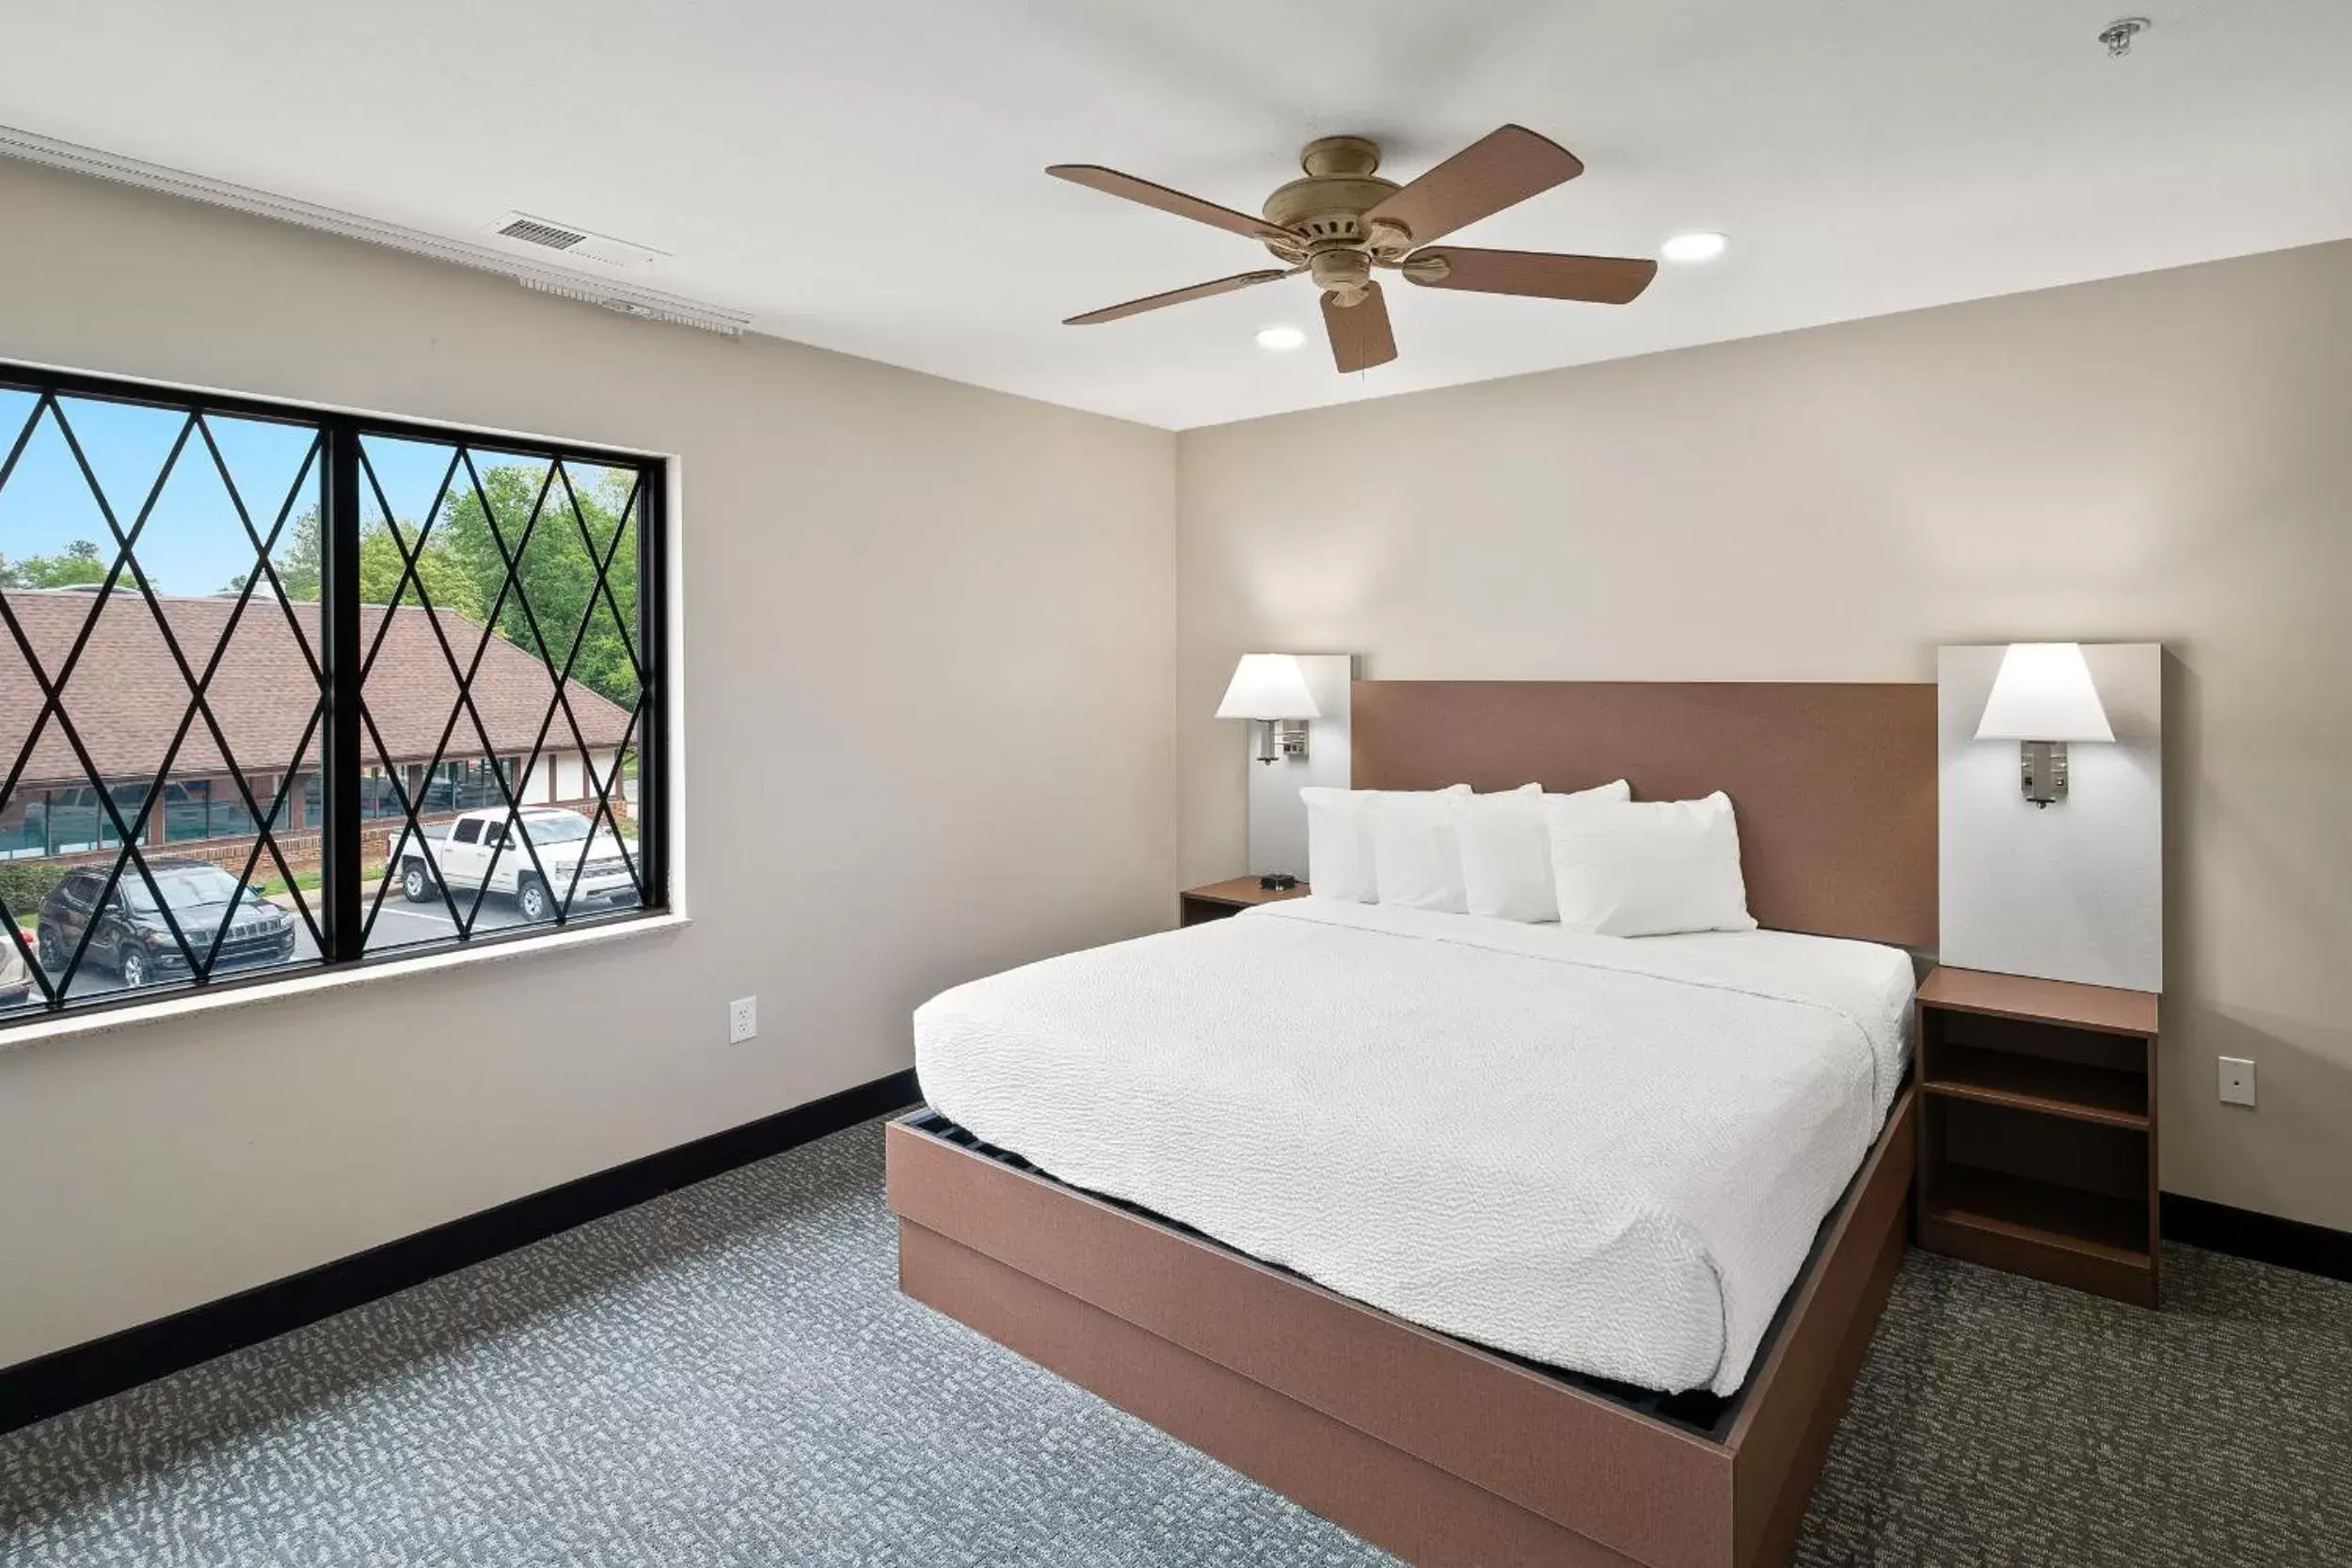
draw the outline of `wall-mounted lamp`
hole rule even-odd
[[[1261,723],[1256,761],[1271,764],[1279,757],[1303,758],[1307,755],[1308,721],[1321,716],[1297,659],[1290,655],[1250,654],[1243,656],[1215,716],[1248,719]]]
[[[1975,736],[1978,739],[2020,741],[2021,784],[2026,799],[2041,808],[2064,798],[2068,789],[2068,742],[2112,742],[2115,738],[2079,643],[2014,643],[2007,648]]]

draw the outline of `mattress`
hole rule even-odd
[[[1565,1370],[1661,1390],[1735,1393],[1815,1237],[1879,1133],[1903,1069],[1914,974],[1900,949],[1771,931],[1616,940],[1534,925],[1308,897],[1263,907],[1232,918],[1049,959],[946,990],[914,1014],[915,1056],[924,1094],[935,1110],[1064,1182],[1140,1206],[1357,1300],[1432,1328]]]

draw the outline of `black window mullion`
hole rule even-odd
[[[331,419],[325,422],[329,452],[327,497],[322,526],[323,560],[321,589],[325,624],[326,694],[323,739],[322,891],[326,920],[324,957],[329,963],[358,960],[364,942],[361,865],[365,833],[359,812],[363,672],[360,643],[360,524],[358,434],[351,420]]]
[[[637,609],[640,675],[637,711],[638,796],[631,808],[639,831],[641,897],[646,908],[668,906],[668,856],[664,684],[666,677],[666,544],[662,511],[666,503],[666,466],[649,463],[639,469],[637,519],[639,562]],[[621,774],[622,756],[615,754],[616,785],[627,800],[627,780]]]

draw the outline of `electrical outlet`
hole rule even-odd
[[[2223,1056],[2219,1058],[2219,1099],[2226,1103],[2254,1107],[2256,1102],[2255,1063],[2250,1059]]]
[[[754,1038],[757,1034],[756,996],[738,999],[730,1004],[728,1015],[728,1040],[730,1044],[739,1044]]]

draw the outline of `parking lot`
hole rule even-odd
[[[457,934],[447,905],[438,896],[423,903],[409,903],[395,886],[386,896],[368,938],[368,951],[373,953],[402,946],[449,941]],[[493,894],[483,897],[478,913],[472,909],[473,892],[459,889],[451,895],[460,916],[472,915],[474,931],[485,933],[523,924],[513,898]]]
[[[409,903],[395,886],[388,891],[368,939],[367,951],[373,955],[412,946],[447,942],[457,934],[447,905],[437,898],[424,903]],[[472,893],[461,891],[453,895],[459,915],[473,914],[475,933],[485,934],[524,924],[513,898],[494,894],[483,897],[478,914],[472,911]],[[117,975],[87,958],[71,990],[75,998],[99,996],[124,989]],[[289,968],[316,960],[319,951],[307,928],[298,925]],[[200,945],[209,936],[189,932],[190,942]],[[318,914],[315,893],[309,893],[314,917]],[[49,972],[53,985],[61,974],[61,967]],[[366,896],[373,899],[374,889],[371,883]],[[592,912],[602,913],[608,906],[600,906]],[[28,1001],[38,1004],[38,990]]]

